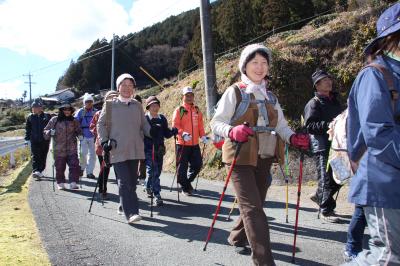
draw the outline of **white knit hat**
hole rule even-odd
[[[83,97],[83,101],[84,105],[87,101],[91,101],[94,102],[93,96],[91,94],[87,93],[85,93]]]
[[[269,49],[265,46],[261,44],[253,44],[246,46],[243,50],[240,56],[239,62],[238,66],[240,71],[243,75],[245,72],[245,65],[249,56],[255,52],[260,51],[267,53],[268,57],[268,64],[271,65],[272,59],[272,54],[270,49]]]
[[[122,74],[117,78],[116,83],[116,90],[119,91],[119,86],[122,82],[122,81],[126,79],[130,79],[132,80],[134,85],[136,86],[136,83],[134,77],[127,73],[123,73],[125,74]]]

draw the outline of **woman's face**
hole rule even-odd
[[[329,96],[331,91],[332,91],[332,79],[328,77],[326,77],[317,82],[316,87],[317,93],[323,96]]]
[[[260,84],[265,77],[269,74],[269,67],[268,62],[266,58],[257,53],[256,53],[255,57],[246,64],[245,69],[246,76],[253,82],[257,84]]]
[[[72,110],[69,108],[65,108],[64,107],[63,112],[66,117],[68,117],[72,115]]]
[[[131,98],[133,95],[135,91],[135,89],[133,81],[130,79],[124,79],[120,84],[118,89],[120,94],[123,98]]]

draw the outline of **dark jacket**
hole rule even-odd
[[[330,142],[328,140],[328,136],[327,132],[329,128],[329,123],[338,115],[344,110],[340,103],[337,99],[337,94],[333,93],[331,97],[324,97],[319,95],[315,92],[315,96],[309,101],[305,107],[304,112],[304,120],[305,126],[311,138],[311,149],[314,153],[328,150],[330,146]]]
[[[42,142],[46,141],[43,136],[43,131],[45,127],[51,119],[51,115],[47,113],[42,113],[38,115],[33,113],[31,114],[27,117],[25,129],[26,129],[25,138],[25,140],[30,141],[33,143]]]
[[[150,114],[146,114],[146,118],[150,125],[152,126],[156,124],[158,124],[161,126],[158,131],[156,137],[155,135],[152,139],[146,136],[144,139],[145,147],[145,151],[152,151],[152,147],[154,143],[155,146],[155,151],[159,151],[158,150],[160,146],[164,146],[164,138],[169,138],[173,136],[173,132],[168,128],[168,124],[167,120],[164,115],[159,114],[158,118],[150,118]]]

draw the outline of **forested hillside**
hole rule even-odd
[[[200,28],[199,10],[195,9],[167,19],[137,33],[116,37],[116,55],[115,68],[116,76],[124,72],[134,73],[140,87],[153,82],[138,69],[142,66],[158,79],[171,78],[188,69],[193,70],[202,65],[201,37]],[[330,0],[326,1],[318,0],[220,0],[212,3],[211,12],[215,54],[217,58],[227,51],[234,50],[244,43],[250,40],[261,41],[273,33],[300,28],[312,19],[305,19],[324,12],[331,13],[338,9],[344,9],[348,7],[345,0]],[[96,40],[78,60],[71,63],[64,76],[60,77],[57,88],[74,87],[79,92],[96,92],[101,89],[106,89],[110,87],[111,60],[111,40]]]

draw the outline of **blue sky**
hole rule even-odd
[[[141,30],[142,28],[163,20],[168,17],[198,7],[200,0],[71,0],[0,0],[0,98],[15,99],[21,97],[25,89],[29,93],[28,76],[23,76],[32,73],[32,98],[55,91],[55,87],[58,79],[65,71],[72,60],[76,60],[95,40],[104,38],[111,40],[113,32],[120,36]]]

